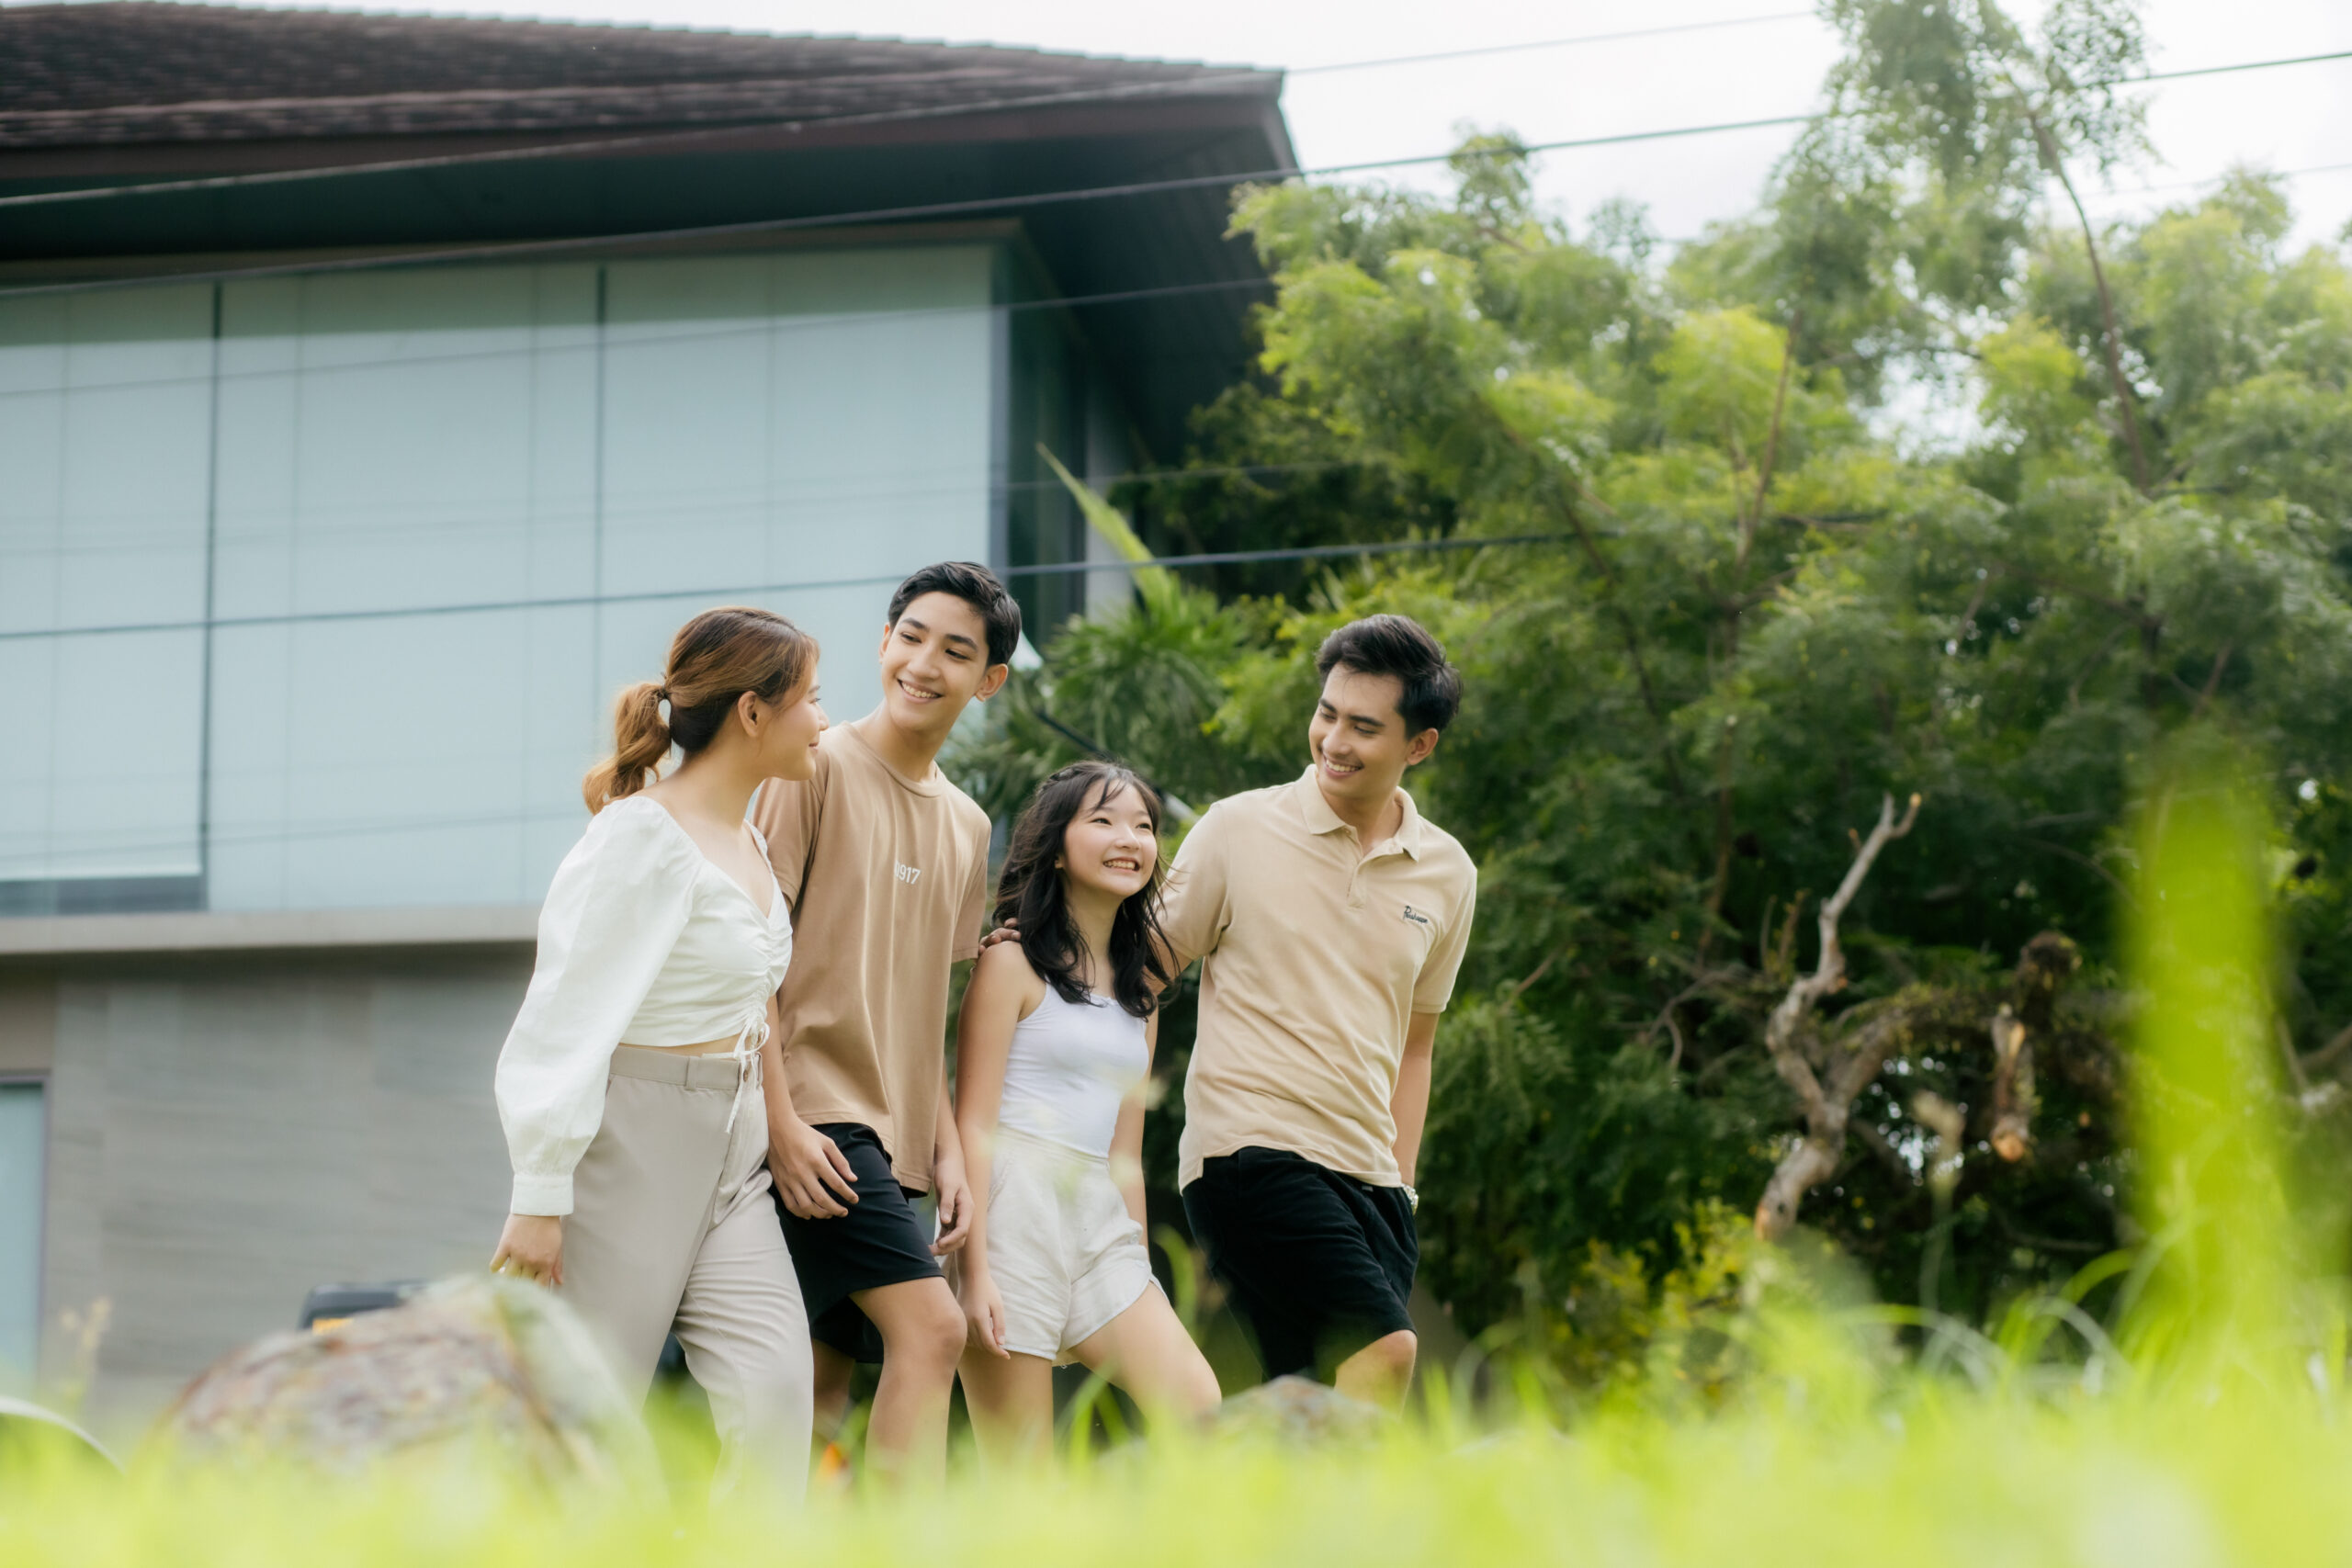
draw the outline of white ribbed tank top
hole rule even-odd
[[[1069,1003],[1049,985],[1043,1001],[1016,1025],[1010,1043],[999,1116],[999,1126],[1101,1158],[1108,1157],[1122,1103],[1149,1070],[1146,1021],[1125,1011],[1113,1000],[1092,997],[1079,1004]]]

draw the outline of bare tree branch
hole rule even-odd
[[[2111,650],[2115,642],[2129,629],[2127,625],[2120,624],[2111,628],[2069,683],[2067,694],[2069,709],[2077,708],[2080,704],[2080,692],[2083,682]]]
[[[2220,648],[2203,687],[2197,694],[2190,716],[2192,720],[2201,716],[2216,691],[2232,655],[2233,643],[2225,638]]]
[[[2120,338],[2110,290],[2098,250],[2094,230],[2055,141],[2031,101],[2019,95],[2046,167],[2057,177],[2078,217],[2102,314],[2105,356],[2131,456],[2135,487],[2144,495],[2151,492],[2152,481],[2134,406],[2134,392],[2122,370],[2120,355]]]
[[[1964,1115],[1962,1110],[1933,1091],[1922,1089],[1913,1096],[1909,1108],[1914,1119],[1937,1135],[1926,1169],[1927,1180],[1941,1204],[1946,1201],[1956,1186],[1964,1152]]]
[[[2163,629],[2163,618],[2150,615],[2143,605],[2113,598],[2084,588],[2075,583],[2055,578],[2004,561],[1995,560],[1989,566],[2007,576],[2110,611],[2144,633]]]
[[[1777,1073],[1796,1094],[1806,1132],[1779,1162],[1755,1213],[1756,1233],[1767,1239],[1779,1239],[1792,1227],[1805,1193],[1835,1172],[1842,1159],[1852,1100],[1878,1071],[1907,1026],[1908,1015],[1899,1008],[1879,1011],[1842,1040],[1826,1066],[1829,1080],[1826,1088],[1801,1047],[1801,1037],[1822,999],[1845,987],[1846,966],[1838,924],[1886,843],[1908,834],[1916,821],[1922,798],[1915,793],[1898,823],[1892,795],[1883,795],[1878,821],[1860,844],[1844,879],[1818,913],[1820,953],[1815,972],[1796,978],[1768,1020],[1764,1040]]]
[[[2294,1046],[2290,1029],[2284,1016],[2273,1015],[2274,1035],[2295,1094],[2299,1097],[2309,1094],[2312,1087],[2303,1061]]]
[[[1676,1005],[1670,1002],[1662,1010],[1659,1016],[1670,1036],[1672,1043],[1667,1068],[1669,1075],[1677,1073],[1685,1050],[1685,1037],[1676,1015]]]
[[[1792,901],[1777,936],[1770,948],[1765,977],[1776,984],[1795,976],[1796,935],[1804,900],[1809,895],[1809,889],[1801,889]]]
[[[1578,507],[1565,491],[1555,495],[1557,509],[1577,541],[1577,545],[1604,587],[1603,598],[1610,615],[1617,623],[1643,704],[1661,733],[1661,755],[1670,789],[1679,804],[1688,801],[1671,731],[1651,679],[1639,631],[1634,619],[1622,602],[1618,578],[1609,560],[1599,549]],[[1523,446],[1516,433],[1504,428],[1508,439]]]
[[[1877,1157],[1890,1177],[1905,1190],[1915,1182],[1917,1174],[1880,1130],[1866,1118],[1849,1122],[1849,1133]]]
[[[2306,1074],[2323,1072],[2348,1051],[2352,1051],[2352,1025],[2347,1025],[2335,1035],[2323,1046],[2301,1058],[2301,1066]]]
[[[2037,1101],[2027,1024],[2018,1018],[2013,1008],[2005,1002],[1988,1026],[1995,1054],[1993,1094],[1994,1118],[1989,1140],[1995,1152],[2005,1161],[2015,1164],[2030,1154],[2032,1144],[2031,1121]]]
[[[1735,570],[1736,581],[1744,585],[1745,573],[1753,547],[1756,533],[1763,516],[1781,443],[1788,391],[1804,310],[1800,307],[1792,311],[1785,336],[1768,437],[1758,469],[1753,503],[1741,522]]]
[[[1734,730],[1737,721],[1736,715],[1726,716],[1718,741],[1716,776],[1714,863],[1703,922],[1698,938],[1697,957],[1702,964],[1709,957],[1726,898],[1736,832],[1732,773]]]
[[[2079,864],[2098,874],[2120,894],[2130,897],[2130,888],[2098,861],[2076,851],[2041,839],[2020,833],[2017,836],[2025,843],[2055,854]]]

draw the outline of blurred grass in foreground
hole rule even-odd
[[[1412,1434],[1363,1454],[1283,1455],[1261,1450],[1156,1450],[1141,1461],[1066,1477],[965,1482],[929,1504],[819,1501],[804,1510],[641,1508],[515,1495],[478,1475],[412,1475],[350,1486],[224,1477],[117,1486],[61,1479],[0,1505],[0,1559],[13,1565],[212,1564],[613,1564],[819,1561],[894,1565],[1101,1563],[1279,1565],[1528,1562],[2190,1564],[2341,1559],[2352,1539],[2352,1436],[2312,1404],[2120,1397],[2072,1406],[1944,1390],[1866,1414],[1811,1409],[1803,1399],[1701,1422],[1603,1417],[1569,1438],[1527,1430],[1462,1447]]]
[[[2142,998],[2133,1081],[2143,1247],[2093,1264],[2063,1293],[2018,1300],[1984,1328],[1858,1302],[1836,1264],[1758,1250],[1737,1271],[1738,1313],[1702,1330],[1661,1336],[1647,1370],[1596,1396],[1573,1393],[1541,1356],[1495,1363],[1476,1404],[1434,1374],[1422,1413],[1373,1445],[1298,1453],[1261,1441],[1164,1438],[1086,1458],[1054,1473],[983,1474],[966,1458],[943,1497],[821,1496],[797,1509],[745,1502],[707,1509],[690,1483],[669,1503],[523,1489],[475,1455],[417,1461],[353,1482],[298,1474],[137,1469],[130,1481],[55,1461],[0,1464],[0,1562],[11,1568],[127,1564],[628,1564],[808,1561],[1052,1568],[1064,1563],[1272,1565],[1521,1562],[1642,1563],[2262,1564],[2352,1558],[2352,1423],[2346,1423],[2339,1207],[2299,1201],[2285,1142],[2296,1104],[2284,1089],[2271,1022],[2265,835],[2251,796],[2210,768],[2150,791],[2132,947]],[[707,1465],[706,1448],[656,1409],[657,1434],[673,1477]]]

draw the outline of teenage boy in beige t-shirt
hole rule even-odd
[[[986,897],[990,823],[985,812],[939,773],[935,759],[966,705],[1000,689],[1020,635],[1020,612],[993,574],[971,563],[940,563],[914,573],[892,595],[880,653],[883,701],[869,716],[826,732],[810,781],[768,781],[755,814],[794,919],[795,954],[777,998],[784,1071],[765,1082],[776,1205],[807,1307],[814,1347],[818,1424],[839,1427],[856,1360],[883,1365],[867,1429],[868,1452],[878,1472],[914,1482],[944,1476],[948,1404],[967,1326],[937,1258],[961,1246],[971,1224],[971,1202],[944,1072],[950,964],[976,955]],[[937,1238],[913,1205],[927,1191],[937,1194]]]
[[[1329,1377],[1343,1392],[1388,1404],[1402,1397],[1418,1349],[1407,1307],[1419,1257],[1411,1182],[1428,1103],[1434,1032],[1463,958],[1476,904],[1476,867],[1458,841],[1422,817],[1399,783],[1407,768],[1429,757],[1459,705],[1460,678],[1430,634],[1405,616],[1379,615],[1340,628],[1317,651],[1323,687],[1308,732],[1312,764],[1298,781],[1217,801],[1187,837],[1170,872],[1162,922],[1178,966],[1204,959],[1196,1043],[1187,1074],[1179,1184],[1194,1235],[1253,1332],[1268,1376],[1296,1372]]]

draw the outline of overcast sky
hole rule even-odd
[[[1812,107],[1835,39],[1801,0],[1657,0],[1643,6],[1593,0],[1182,0],[1182,4],[1114,5],[1091,0],[547,0],[505,13],[673,26],[985,41],[1079,51],[1292,67],[1283,103],[1301,159],[1311,167],[1442,152],[1460,123],[1509,128],[1535,142],[1802,113]],[[2281,171],[2346,164],[2292,181],[2303,239],[2333,238],[2352,216],[2352,60],[2167,84],[2147,88],[2160,164],[2116,175],[2119,193],[2096,203],[2107,213],[2194,198],[2182,186],[2242,162]],[[1663,235],[1691,236],[1706,220],[1746,211],[1792,131],[1778,129],[1545,154],[1539,179],[1545,198],[1580,216],[1600,201],[1622,194],[1647,203]],[[2344,0],[2145,0],[2143,9],[2159,71],[2352,49],[2352,5]],[[1317,66],[1695,23],[1734,24],[1660,37],[1533,48],[1455,61],[1321,72]],[[1429,171],[1399,170],[1385,178],[1425,182]]]

